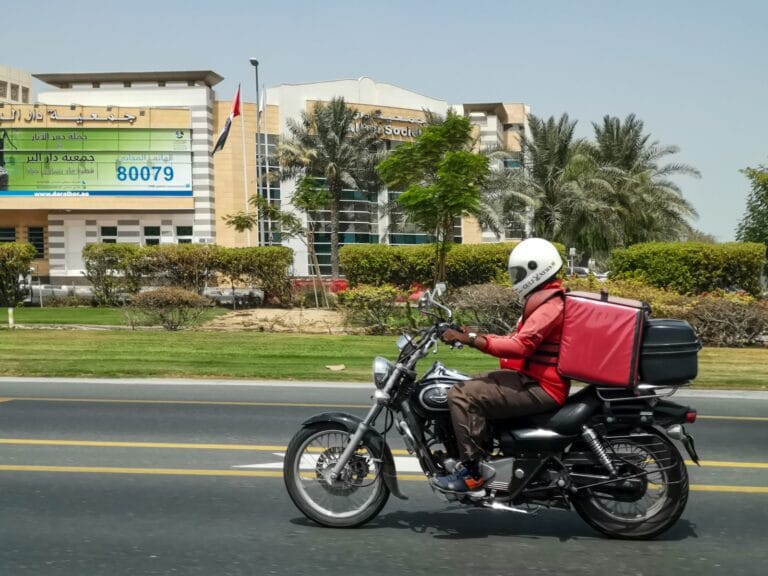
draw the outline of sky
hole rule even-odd
[[[538,117],[567,115],[578,121],[577,136],[591,137],[593,124],[607,114],[622,117],[632,112],[643,121],[652,140],[681,148],[671,160],[692,165],[702,173],[701,179],[679,178],[677,182],[700,216],[692,225],[722,241],[732,240],[745,208],[750,183],[739,170],[768,162],[768,2],[761,0],[647,0],[640,2],[597,0],[506,1],[356,0],[69,0],[65,3],[41,0],[21,6],[17,0],[0,0],[0,63],[34,73],[56,73],[173,70],[214,70],[226,79],[215,87],[218,100],[230,100],[240,82],[245,101],[255,101],[255,77],[249,58],[259,59],[259,82],[265,86],[355,78],[365,76],[455,104],[471,102],[525,102]]]

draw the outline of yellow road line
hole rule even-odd
[[[768,417],[758,417],[736,416],[727,416],[705,415],[698,415],[697,419],[724,420],[747,421],[757,421],[761,422],[768,421]]]
[[[150,442],[91,441],[68,440],[26,439],[0,438],[0,445],[60,446],[87,447],[130,448],[159,449],[178,449],[211,450],[254,451],[285,452],[287,446],[271,445],[223,444],[168,443]]]
[[[745,468],[768,469],[768,463],[750,462],[713,461],[703,460],[700,463],[702,467],[716,467],[739,468]],[[689,466],[695,466],[695,464],[691,461],[686,460],[686,464]]]
[[[295,403],[289,402],[260,402],[238,401],[204,401],[182,400],[145,400],[123,399],[77,398],[33,397],[11,397],[2,399],[6,401],[55,402],[68,403],[105,403],[128,404],[193,405],[239,406],[282,407],[338,408],[357,409],[368,409],[371,405],[352,404]]]
[[[161,475],[204,476],[228,476],[282,478],[282,471],[269,471],[261,470],[255,471],[200,469],[179,469],[145,468],[109,467],[49,466],[21,465],[0,465],[0,471],[25,472],[74,473],[113,474]]]
[[[745,486],[725,485],[690,485],[690,490],[695,491],[716,492],[737,493],[760,494],[768,494],[768,487]]]
[[[0,465],[0,472],[31,472],[54,473],[87,474],[119,474],[142,475],[177,476],[239,477],[270,478],[282,478],[282,471],[250,470],[181,469],[163,468],[92,467],[16,465]],[[768,494],[768,487],[756,486],[716,485],[691,485],[690,490],[697,491],[731,493],[762,494]],[[398,475],[398,481],[426,481],[426,476],[415,474]]]

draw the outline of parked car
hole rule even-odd
[[[588,267],[573,266],[568,268],[569,275],[581,278],[587,277],[591,273]]]

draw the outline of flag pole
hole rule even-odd
[[[249,202],[248,181],[246,144],[245,135],[245,122],[244,124],[245,109],[243,108],[240,115],[241,119],[242,152],[244,176],[244,192],[245,212],[247,216],[249,212]],[[246,246],[251,248],[251,230],[249,226],[246,230]],[[241,96],[241,103],[242,101],[242,94]]]

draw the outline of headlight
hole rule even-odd
[[[374,359],[373,366],[373,378],[375,386],[379,389],[383,388],[389,376],[394,368],[394,364],[385,358],[379,356]]]

